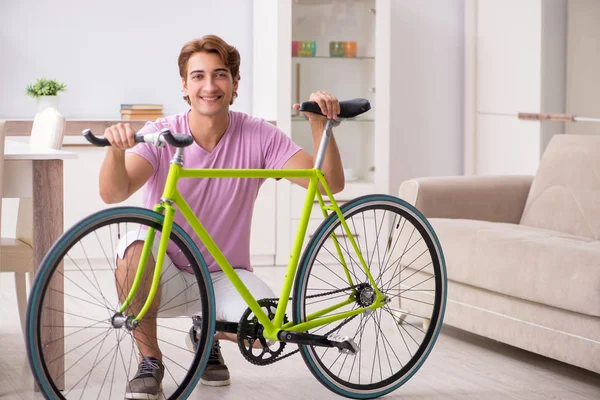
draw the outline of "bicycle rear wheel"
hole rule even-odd
[[[113,318],[120,307],[119,290],[128,291],[116,287],[115,266],[118,244],[127,232],[141,232],[150,227],[162,232],[164,216],[150,210],[133,207],[119,207],[101,211],[82,220],[63,235],[52,248],[42,262],[33,283],[27,311],[26,339],[29,361],[36,381],[42,393],[49,399],[83,398],[96,399],[123,398],[127,384],[137,372],[140,354],[133,332],[125,326],[115,326]],[[213,288],[208,269],[198,249],[187,234],[177,225],[173,224],[169,245],[175,252],[178,266],[186,265],[188,270],[181,269],[165,258],[159,287],[160,305],[156,313],[147,313],[144,318],[155,318],[157,323],[156,339],[163,357],[164,375],[159,399],[185,399],[195,387],[207,362],[215,329]],[[186,347],[186,336],[193,325],[201,338],[195,353]],[[183,290],[167,291],[167,281],[182,282]],[[131,303],[138,310],[146,297],[138,294]],[[143,279],[151,279],[150,273],[145,273]],[[132,311],[126,310],[123,315],[131,315]],[[191,318],[200,313],[202,318]]]
[[[352,338],[360,350],[356,355],[342,354],[333,348],[299,345],[303,359],[315,377],[332,392],[351,398],[375,398],[395,390],[409,380],[423,364],[433,347],[442,325],[446,299],[447,278],[442,251],[435,234],[428,222],[416,209],[401,199],[385,195],[368,195],[348,202],[341,207],[342,214],[379,289],[389,299],[389,303],[371,312],[312,329],[309,333],[320,335],[335,334]],[[301,259],[294,287],[293,316],[295,323],[306,322],[309,315],[349,299],[348,304],[325,315],[329,316],[374,304],[375,293],[354,249],[341,225],[337,214],[333,213],[323,221],[307,245]],[[351,285],[342,265],[347,265]],[[341,256],[335,245],[334,234],[339,244]]]

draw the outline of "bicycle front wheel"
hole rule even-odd
[[[295,323],[305,322],[326,308],[339,306],[323,316],[329,316],[371,305],[375,300],[375,291],[360,261],[363,258],[378,288],[389,302],[372,312],[362,314],[312,329],[309,333],[320,335],[334,334],[351,338],[359,347],[358,353],[353,356],[341,353],[333,348],[300,345],[300,351],[305,362],[315,377],[329,389],[340,395],[351,398],[376,398],[397,389],[415,374],[429,354],[441,329],[446,299],[447,278],[441,247],[431,226],[416,209],[401,199],[385,195],[369,195],[352,200],[340,208],[357,245],[356,251],[335,212],[324,220],[307,245],[301,259],[294,287],[293,316]]]
[[[157,292],[158,305],[144,316],[142,322],[147,319],[155,322],[156,331],[135,332],[144,325],[131,329],[131,325],[116,323],[114,318],[129,290],[118,286],[116,278],[116,261],[128,234],[139,235],[150,228],[157,229],[156,243],[163,228],[164,216],[150,210],[133,207],[119,207],[105,210],[85,218],[64,234],[49,251],[36,274],[28,304],[26,338],[29,361],[38,386],[47,399],[101,399],[124,398],[125,393],[133,391],[128,383],[136,375],[141,357],[140,345],[161,352],[164,371],[159,399],[185,399],[195,387],[207,362],[215,329],[213,288],[208,269],[197,247],[186,233],[174,223],[170,236],[169,251],[177,261],[177,267],[168,257],[163,264],[160,285]],[[195,351],[186,348],[186,337],[193,326],[200,337]],[[147,299],[138,293],[123,315],[132,315]],[[151,272],[145,271],[140,287],[144,287],[147,279],[152,279]],[[157,398],[136,393],[134,398]]]

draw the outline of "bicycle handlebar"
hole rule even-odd
[[[150,143],[158,147],[162,147],[166,143],[178,148],[182,148],[193,144],[193,137],[190,135],[171,133],[170,130],[165,128],[159,132],[144,134],[136,133],[134,139],[136,143]],[[339,102],[340,108],[340,112],[336,118],[352,118],[364,113],[371,109],[370,103],[367,99],[359,98]],[[89,128],[82,132],[87,141],[96,146],[101,147],[110,146],[110,142],[103,137],[95,136]],[[299,111],[317,113],[323,115],[319,105],[313,101],[308,101],[300,104]]]
[[[159,132],[144,134],[136,133],[134,139],[136,143],[150,143],[158,146],[167,143],[175,147],[185,147],[191,145],[193,142],[193,138],[191,135],[179,134],[174,134],[170,132],[170,130],[165,128]],[[101,147],[110,146],[110,142],[105,138],[94,135],[90,129],[86,129],[82,133],[88,142],[96,146]]]

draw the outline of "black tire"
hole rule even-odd
[[[361,350],[352,358],[332,348],[303,345],[299,346],[303,359],[315,377],[327,388],[339,395],[355,399],[375,398],[393,391],[408,381],[423,364],[430,353],[441,330],[446,301],[447,281],[445,265],[441,247],[435,233],[425,217],[412,206],[399,198],[385,195],[369,195],[352,200],[340,208],[380,291],[389,298],[390,302],[370,313],[366,313],[310,330],[309,333],[320,335],[336,334],[353,338]],[[337,214],[332,213],[317,229],[305,249],[296,275],[293,298],[293,318],[295,323],[301,323],[313,312],[347,299],[353,301],[329,315],[362,307],[372,303],[374,293],[350,241],[344,234]],[[341,252],[354,285],[367,284],[360,289],[362,296],[353,295],[331,234],[336,234]],[[374,344],[372,358],[366,354]],[[371,224],[375,227],[371,231],[366,228]]]
[[[118,207],[101,211],[82,220],[61,236],[43,260],[33,282],[27,310],[26,339],[29,362],[40,391],[49,399],[84,398],[123,398],[126,384],[137,371],[139,352],[131,331],[125,327],[115,328],[110,321],[120,305],[114,275],[115,240],[133,227],[151,227],[162,232],[164,216],[150,210],[134,207]],[[161,308],[157,313],[157,340],[163,355],[165,369],[160,399],[185,399],[195,387],[207,362],[215,328],[213,288],[208,269],[197,247],[182,228],[173,223],[170,242],[179,249],[189,264],[192,273],[186,272],[165,261],[162,274],[169,273],[174,280],[186,273],[190,283],[183,294],[175,294],[161,302]],[[200,343],[195,352],[187,349],[185,344],[186,336],[193,323],[191,316],[168,316],[192,305],[203,316],[196,328],[200,333]],[[58,362],[64,365],[62,377],[52,377],[49,371]],[[49,345],[62,342],[64,347],[52,350]],[[53,305],[57,301],[64,303],[60,311]],[[105,258],[101,263],[89,253]]]

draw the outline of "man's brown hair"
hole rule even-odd
[[[198,52],[213,53],[217,54],[221,59],[231,74],[234,83],[240,80],[239,70],[240,64],[240,54],[236,48],[228,44],[218,36],[212,35],[206,35],[200,39],[196,39],[188,42],[181,49],[178,59],[179,72],[182,79],[187,80],[187,65],[189,60],[192,55]],[[234,91],[230,104],[233,104],[233,100],[239,95]],[[186,102],[191,105],[188,95],[183,97]]]

